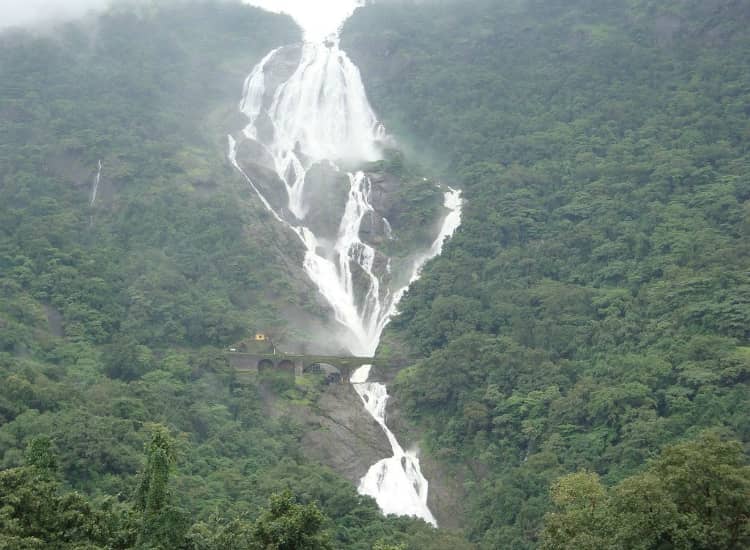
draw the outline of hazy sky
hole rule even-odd
[[[306,39],[311,40],[321,40],[336,30],[358,5],[364,4],[362,0],[242,0],[243,2],[276,12],[285,12],[291,15],[305,31]],[[46,22],[78,18],[93,9],[100,9],[120,0],[0,0],[0,28],[15,26],[27,26]]]

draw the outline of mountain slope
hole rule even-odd
[[[552,481],[562,474],[586,467],[611,484],[638,470],[666,444],[711,428],[748,443],[750,319],[750,179],[750,110],[750,36],[747,32],[748,10],[745,2],[637,2],[543,1],[493,2],[479,1],[374,5],[359,11],[345,29],[344,44],[361,70],[373,104],[391,130],[463,188],[467,204],[462,228],[409,294],[385,337],[386,349],[410,348],[415,365],[399,374],[394,388],[400,406],[424,434],[428,453],[468,469],[468,514],[471,537],[485,548],[535,548]]]
[[[314,376],[294,382],[273,375],[239,382],[224,355],[225,348],[257,330],[285,333],[288,314],[322,319],[328,313],[302,273],[299,241],[278,226],[226,159],[227,134],[246,124],[237,113],[244,78],[261,57],[274,47],[300,39],[292,20],[230,2],[182,2],[135,11],[123,8],[40,35],[22,32],[0,33],[0,416],[0,501],[0,544],[55,545],[82,524],[76,543],[125,548],[138,543],[114,538],[142,519],[150,475],[165,473],[144,459],[168,454],[171,476],[164,494],[167,547],[227,548],[230,536],[253,526],[271,495],[292,489],[297,501],[317,504],[324,513],[322,528],[331,534],[335,548],[371,548],[379,540],[415,548],[462,547],[453,534],[438,533],[421,521],[383,518],[373,500],[358,495],[354,484],[316,462],[305,445],[324,387]],[[34,471],[38,442],[46,444],[53,473]],[[101,525],[113,510],[120,512],[123,525]],[[169,454],[153,442],[172,438]]]

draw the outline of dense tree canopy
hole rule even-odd
[[[419,520],[382,517],[373,500],[358,495],[351,483],[308,458],[295,416],[269,414],[270,402],[310,410],[323,390],[316,381],[237,380],[221,350],[259,327],[283,327],[287,309],[322,314],[312,292],[280,258],[299,254],[299,245],[275,225],[224,160],[242,80],[265,51],[300,37],[290,20],[230,2],[191,2],[118,10],[41,35],[17,31],[0,34],[0,548],[182,548],[200,550],[297,547],[396,550],[484,548],[740,548],[747,542],[750,381],[750,34],[750,15],[743,1],[693,0],[447,0],[439,2],[379,2],[359,11],[346,27],[343,44],[360,66],[376,109],[413,159],[465,190],[464,224],[439,259],[429,264],[386,334],[383,352],[408,354],[413,366],[399,373],[394,386],[397,402],[424,436],[425,451],[454,468],[464,486],[466,535],[435,530]],[[428,219],[425,197],[404,195],[405,216]],[[397,155],[383,162],[395,170],[408,168]]]
[[[748,445],[750,396],[750,265],[748,219],[750,208],[750,41],[747,2],[579,0],[449,1],[376,4],[355,14],[345,30],[344,44],[360,67],[375,108],[402,142],[465,190],[464,222],[442,256],[431,263],[405,299],[385,338],[384,351],[409,349],[415,366],[400,373],[394,388],[399,403],[423,432],[431,454],[453,462],[466,481],[469,535],[484,548],[536,548],[544,515],[550,509],[549,488],[560,475],[585,469],[608,486],[636,473],[665,445],[714,427]]]
[[[295,419],[267,413],[270,401],[301,408],[313,406],[322,389],[316,380],[278,385],[273,380],[239,383],[223,355],[224,348],[258,329],[284,328],[281,312],[291,307],[315,316],[321,313],[310,287],[301,282],[300,262],[284,263],[299,254],[299,242],[276,226],[226,160],[226,133],[238,129],[237,106],[245,76],[267,51],[300,38],[290,19],[231,2],[190,1],[121,8],[44,33],[13,31],[0,34],[0,486],[0,548],[136,548],[245,549],[248,540],[271,544],[286,525],[320,546],[368,550],[379,540],[413,549],[434,547],[443,536],[421,521],[383,518],[373,500],[358,495],[354,485],[308,457],[301,443],[303,430]],[[288,508],[280,509],[269,497],[283,494]],[[31,442],[34,458],[29,464],[24,456]],[[102,162],[96,198],[92,191]],[[55,475],[39,473],[44,463]]]
[[[714,434],[703,434],[696,441],[669,447],[641,473],[623,480],[611,489],[604,488],[596,474],[585,472],[568,475],[557,481],[552,488],[552,498],[557,510],[546,517],[541,547],[548,550],[572,548],[587,549],[623,548],[634,549],[669,548],[694,548],[731,549],[744,548],[750,545],[750,467],[738,442],[724,442]]]

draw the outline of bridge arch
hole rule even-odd
[[[294,362],[288,359],[283,359],[276,366],[277,370],[294,374],[295,372],[295,366]]]
[[[268,370],[272,370],[274,367],[274,362],[269,359],[265,358],[258,360],[257,368],[258,372],[263,372]]]
[[[308,374],[320,374],[321,372],[321,363],[312,363],[314,364],[306,365],[303,370],[303,373]]]
[[[319,362],[307,365],[304,370],[304,373],[321,375],[324,376],[328,384],[335,383],[341,383],[343,378],[341,370],[337,367],[329,363]]]
[[[231,347],[226,353],[230,364],[233,368],[242,373],[270,371],[290,372],[295,376],[306,373],[326,376],[327,381],[349,382],[351,373],[362,365],[378,363],[373,357],[330,356],[320,355],[300,355],[281,353],[254,353],[240,352]]]

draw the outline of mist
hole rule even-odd
[[[269,11],[285,13],[291,16],[304,31],[306,39],[312,41],[319,41],[336,32],[343,23],[352,13],[358,7],[365,4],[365,0],[327,0],[323,1],[301,0],[241,0],[246,4],[252,5]]]
[[[110,6],[114,0],[3,0],[0,10],[0,30],[15,27],[22,27],[26,28],[71,20],[82,17],[93,11],[100,11]]]
[[[44,27],[81,18],[93,12],[103,11],[115,4],[120,5],[127,4],[134,5],[151,3],[146,0],[2,0],[0,10],[0,31],[13,27],[28,28]],[[316,2],[309,0],[216,0],[238,2],[272,11],[286,13],[292,16],[303,29],[309,39],[318,40],[334,32],[354,10],[358,6],[365,4],[365,0],[323,0]],[[166,3],[162,0],[159,4]],[[181,0],[169,0],[175,2]]]

